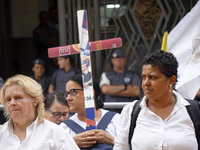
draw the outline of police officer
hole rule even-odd
[[[43,60],[39,58],[38,58],[34,60],[33,63],[32,70],[34,74],[30,76],[30,77],[36,81],[40,84],[41,84],[43,91],[43,93],[44,95],[48,93],[48,89],[51,81],[51,78],[43,73],[45,73],[45,64]]]
[[[130,70],[128,70],[125,68],[126,60],[124,52],[120,49],[116,49],[112,54],[111,59],[111,61],[113,65],[113,69],[110,70],[106,72],[102,73],[100,81],[100,86],[103,93],[104,95],[105,93],[105,102],[130,102],[139,97],[140,95],[140,83],[139,78],[136,74],[136,73]]]

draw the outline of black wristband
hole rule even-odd
[[[125,87],[124,90],[127,90],[127,84],[124,84]]]

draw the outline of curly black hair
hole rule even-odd
[[[101,92],[101,90],[97,81],[93,76],[93,88],[95,91],[94,99],[96,107],[96,110],[100,109],[98,108],[103,108],[104,105],[102,99],[100,98]],[[67,82],[69,81],[73,81],[77,83],[83,88],[82,74],[79,74],[75,75],[71,77],[67,80]]]
[[[178,82],[177,78],[178,76],[178,62],[176,58],[172,53],[163,51],[164,50],[156,50],[151,53],[147,54],[144,58],[142,62],[143,65],[151,65],[153,67],[157,66],[161,73],[162,73],[168,78],[172,77],[173,75],[176,76],[176,82]]]

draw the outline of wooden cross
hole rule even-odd
[[[80,53],[81,64],[82,72],[83,85],[85,102],[86,117],[87,129],[88,130],[96,129],[95,116],[94,100],[93,89],[92,72],[91,68],[91,64],[90,51],[94,51],[99,50],[108,49],[120,47],[122,46],[122,42],[121,38],[117,38],[92,42],[89,43],[88,29],[87,14],[86,10],[79,10],[78,12],[77,10],[78,22],[79,38],[80,44],[77,44],[65,46],[50,48],[48,50],[48,54],[50,58],[55,57],[57,57],[66,55],[70,55],[78,53]]]

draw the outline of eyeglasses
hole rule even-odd
[[[54,112],[50,110],[47,110],[53,114],[53,117],[59,119],[62,115],[64,119],[68,119],[69,118],[69,114],[71,113],[67,112],[63,113],[58,112]]]
[[[67,98],[69,96],[67,95],[75,96],[76,92],[76,90],[84,90],[82,89],[70,89],[68,93],[67,91],[65,92],[64,93],[64,97]]]

